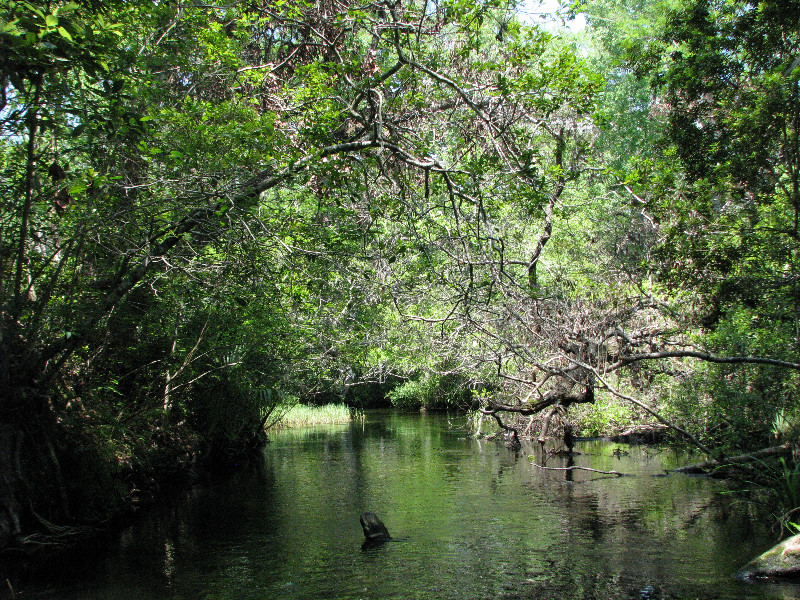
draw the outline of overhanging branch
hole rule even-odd
[[[228,206],[238,207],[257,197],[262,193],[292,179],[309,165],[320,159],[340,154],[348,154],[379,146],[379,141],[372,139],[365,139],[359,141],[330,145],[311,153],[275,172],[271,169],[262,171],[242,186],[240,192],[214,205],[195,209],[188,214],[164,228],[146,244],[148,251],[134,266],[128,267],[128,257],[124,269],[119,273],[116,285],[96,304],[97,308],[66,336],[58,340],[42,352],[42,359],[48,364],[42,380],[46,381],[56,375],[67,359],[82,343],[88,333],[141,281],[157,262],[156,258],[167,256],[187,234],[203,224],[211,217]],[[209,238],[217,237],[232,226],[228,224],[219,226]]]
[[[800,370],[800,363],[792,362],[769,358],[740,356],[736,357],[720,357],[702,352],[685,350],[687,351],[666,351],[638,354],[624,357],[617,362],[609,366],[604,370],[607,372],[613,371],[632,363],[648,360],[655,360],[673,358],[693,358],[717,364],[758,364],[781,367]]]

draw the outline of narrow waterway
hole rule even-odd
[[[684,460],[676,452],[598,442],[578,443],[575,465],[630,474],[625,477],[541,469],[542,455],[532,445],[515,454],[498,443],[473,440],[465,433],[463,416],[370,413],[364,421],[348,425],[273,433],[262,464],[245,467],[225,482],[198,487],[169,510],[153,511],[123,533],[100,562],[62,574],[58,579],[23,590],[19,597],[99,600],[344,599],[639,599],[644,589],[653,598],[720,599],[800,597],[800,586],[736,582],[733,571],[774,542],[774,535],[744,505],[725,494],[722,484],[704,478],[664,474]],[[363,550],[359,514],[368,510],[378,513],[396,539],[379,547]],[[564,467],[566,458],[549,458],[546,467]]]

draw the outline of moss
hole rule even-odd
[[[795,535],[774,546],[749,563],[737,573],[737,577],[744,579],[783,578],[800,578],[800,535]]]

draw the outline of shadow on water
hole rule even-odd
[[[214,484],[196,488],[171,508],[150,513],[120,535],[105,559],[78,576],[61,575],[53,581],[23,590],[19,597],[73,600],[228,599],[551,599],[755,599],[800,597],[800,585],[744,584],[731,578],[735,570],[775,541],[748,506],[731,502],[720,483],[703,478],[663,474],[686,460],[680,453],[597,442],[578,442],[576,457],[545,457],[531,445],[515,453],[496,443],[469,439],[461,417],[380,412],[350,425],[275,433],[262,462]],[[378,513],[395,539],[362,550],[364,537],[358,516],[369,510]],[[582,470],[548,470],[534,465],[558,468],[577,466],[632,475],[620,478]]]

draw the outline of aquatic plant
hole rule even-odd
[[[758,461],[754,463],[755,469],[746,480],[739,480],[739,484],[730,493],[748,503],[760,507],[771,515],[780,528],[782,534],[794,535],[800,532],[800,523],[797,522],[800,515],[800,464],[794,461],[788,461],[781,456],[776,462],[770,461]]]
[[[784,530],[794,534],[800,533],[800,525],[794,521],[800,512],[800,464],[794,461],[790,464],[783,458],[779,458],[780,466],[775,470],[774,485],[771,489],[778,503],[778,514],[776,515]]]
[[[311,406],[298,403],[288,407],[279,419],[273,427],[280,428],[287,428],[326,424],[345,423],[355,419],[363,418],[363,412],[350,408],[344,404],[328,404],[320,406]]]

